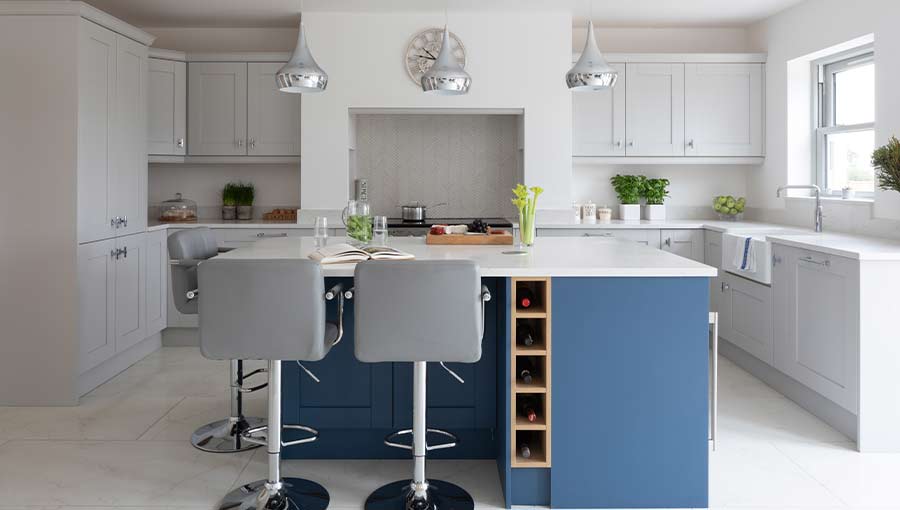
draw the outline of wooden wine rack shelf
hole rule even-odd
[[[511,464],[512,468],[549,468],[551,464],[551,278],[512,278],[511,319],[511,418],[510,422]],[[521,414],[520,405],[521,398],[529,398],[539,403],[536,420],[531,422]],[[518,345],[518,327],[526,322],[534,330],[535,343],[530,346]],[[536,372],[530,384],[519,379],[519,363],[525,358],[532,360]],[[524,310],[518,307],[520,289],[528,289],[533,293],[536,303]],[[527,459],[521,455],[520,448],[523,443],[528,443],[531,455]]]

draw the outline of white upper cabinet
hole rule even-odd
[[[685,156],[762,156],[763,139],[763,89],[762,85],[763,65],[756,63],[734,63],[730,64],[714,63],[690,63],[684,65],[684,77],[685,115],[684,120]]]
[[[618,71],[618,83],[611,89],[596,91],[572,92],[573,113],[573,156],[625,156],[626,94],[627,87],[626,64],[612,62],[611,66]]]
[[[626,65],[626,155],[631,156],[684,156],[684,64],[654,63],[637,63]]]
[[[148,114],[148,153],[155,155],[168,155],[183,156],[186,152],[186,129],[187,71],[185,63],[169,60],[149,58],[149,84],[148,88],[150,108]]]
[[[188,82],[189,90],[188,99],[189,122],[188,151],[190,155],[217,156],[237,156],[246,154],[247,130],[247,63],[213,62],[203,63],[190,63],[188,67],[189,78]]]
[[[300,94],[285,93],[278,90],[274,76],[284,64],[278,63],[248,63],[247,107],[247,154],[251,156],[300,156]]]
[[[80,25],[79,44],[78,89],[78,126],[77,217],[79,243],[112,237],[115,231],[113,205],[110,201],[113,194],[113,144],[111,137],[115,120],[116,56],[116,34],[90,22],[82,21]]]
[[[117,50],[115,100],[115,122],[111,138],[114,143],[114,184],[110,201],[113,205],[114,214],[122,219],[115,235],[126,235],[145,231],[147,223],[147,122],[146,118],[147,102],[147,47],[122,36],[117,36]]]

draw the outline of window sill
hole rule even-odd
[[[832,204],[841,203],[855,205],[874,205],[874,199],[870,198],[863,198],[857,197],[848,199],[832,196],[822,196],[821,201],[825,203]],[[785,198],[788,200],[805,201],[814,201],[815,197],[811,196],[807,197],[801,196],[790,196]]]

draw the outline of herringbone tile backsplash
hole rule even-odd
[[[400,217],[398,205],[418,201],[426,205],[447,204],[428,208],[428,217],[511,217],[516,212],[510,202],[512,188],[521,180],[520,155],[518,150],[516,117],[511,115],[437,115],[368,114],[357,116],[356,177],[367,178],[369,198],[374,214]]]

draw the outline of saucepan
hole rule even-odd
[[[423,222],[426,218],[426,213],[428,206],[424,205],[417,201],[416,201],[409,204],[397,206],[401,208],[401,219],[405,221]],[[448,205],[445,203],[438,203],[429,207],[435,207],[444,205]]]

